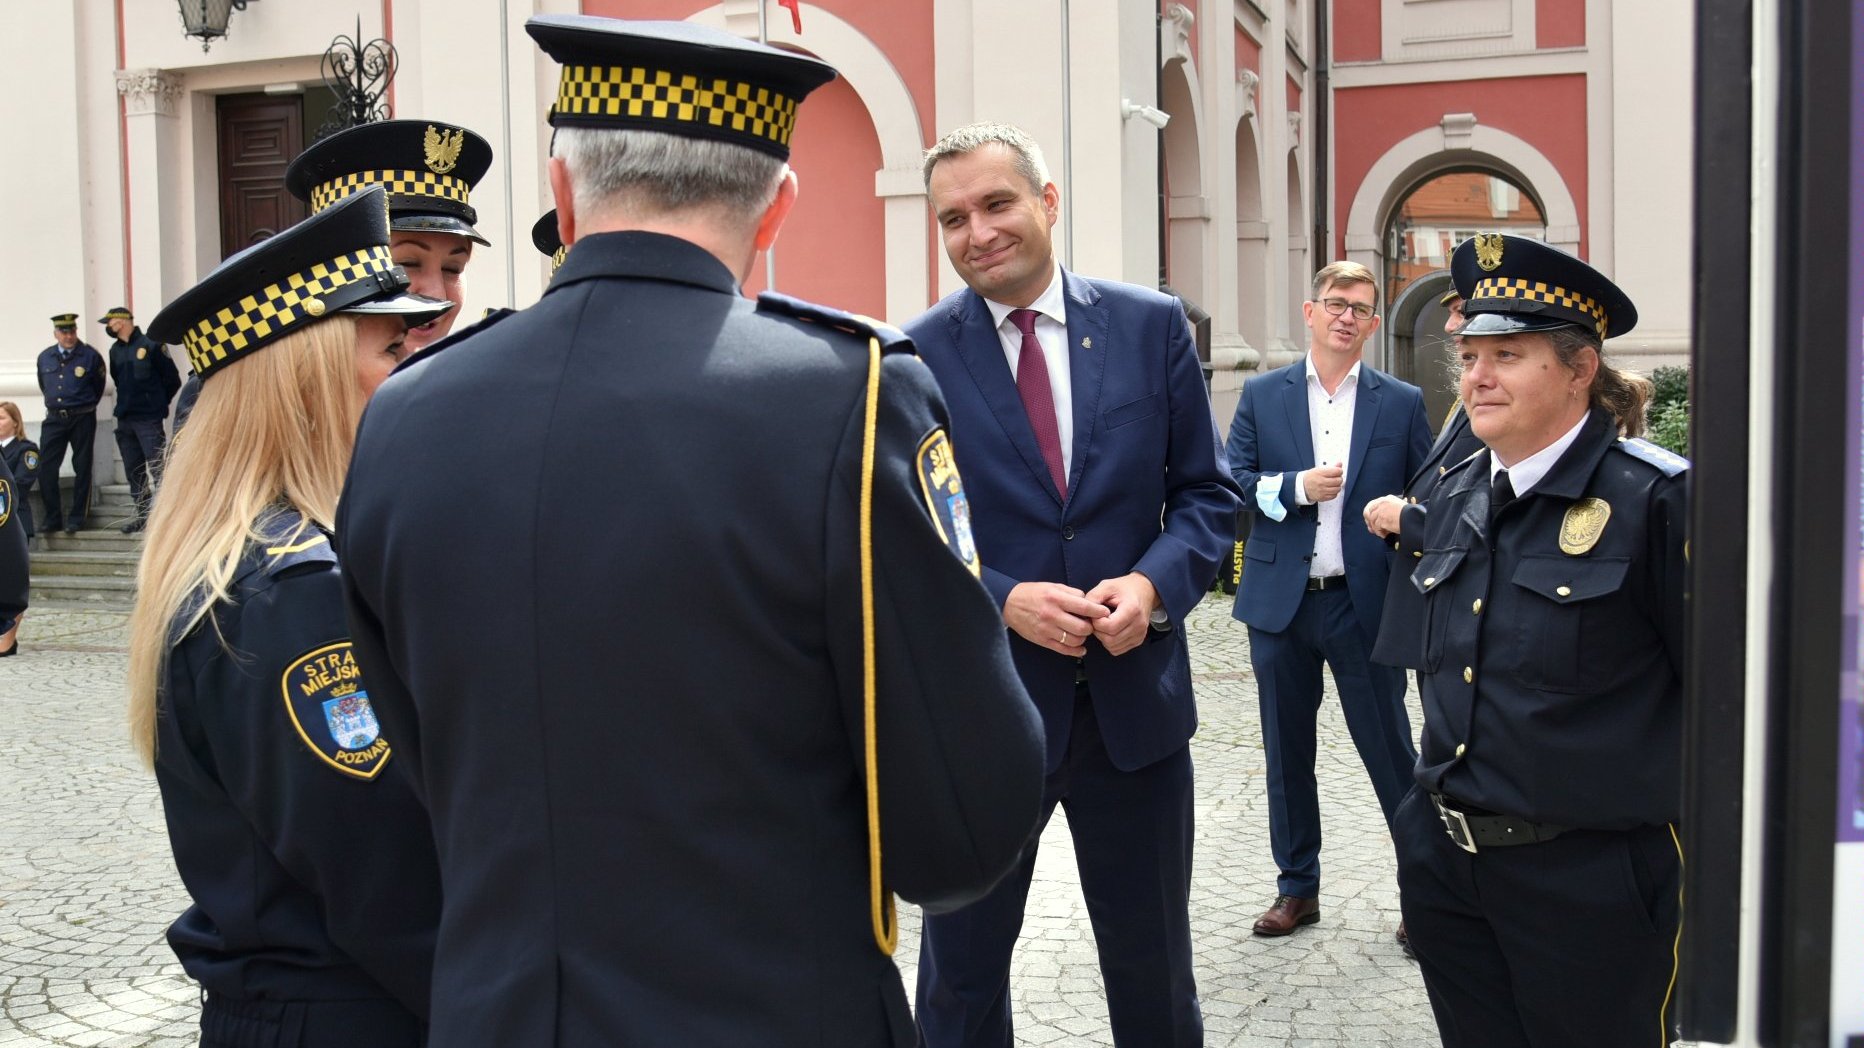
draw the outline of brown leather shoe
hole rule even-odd
[[[1301,898],[1279,894],[1272,905],[1254,924],[1253,933],[1259,936],[1287,936],[1301,926],[1315,923],[1321,918],[1318,898]]]

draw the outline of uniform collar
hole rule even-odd
[[[1496,457],[1491,456],[1490,475],[1491,483],[1495,475],[1506,469],[1509,474],[1512,489],[1519,495],[1534,489],[1577,439],[1589,420],[1589,414],[1582,414],[1581,418],[1567,431],[1546,447],[1510,466],[1504,467]]]
[[[716,256],[689,241],[663,234],[640,231],[620,231],[595,234],[578,239],[551,281],[546,295],[562,287],[590,278],[615,277],[659,280],[687,284],[732,295],[741,294],[736,279]]]
[[[1617,421],[1607,410],[1595,407],[1590,409],[1576,436],[1570,445],[1534,487],[1533,491],[1556,497],[1575,499],[1583,495],[1599,461],[1618,438]]]

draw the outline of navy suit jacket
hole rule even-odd
[[[1232,474],[1244,493],[1244,509],[1256,515],[1245,547],[1242,577],[1237,589],[1234,617],[1254,628],[1278,633],[1289,626],[1306,590],[1318,527],[1318,505],[1298,505],[1295,473],[1318,465],[1313,447],[1304,360],[1266,373],[1245,384],[1226,445]],[[1376,639],[1393,556],[1390,549],[1364,527],[1360,510],[1379,495],[1399,495],[1429,453],[1431,436],[1419,388],[1361,364],[1347,468],[1342,491],[1341,535],[1348,590],[1369,651]],[[1279,499],[1287,514],[1278,522],[1261,513],[1256,490],[1262,477],[1279,473],[1285,476]]]
[[[1153,583],[1173,627],[1117,658],[1090,637],[1084,662],[1099,724],[1111,761],[1122,770],[1137,769],[1178,751],[1197,724],[1185,636],[1179,625],[1207,590],[1232,539],[1236,499],[1182,307],[1176,299],[1148,289],[1063,272],[1074,425],[1067,500],[1053,487],[985,301],[969,288],[949,296],[905,327],[936,378],[949,405],[954,458],[963,476],[986,587],[1001,608],[1013,586],[1025,581],[1055,581],[1086,591],[1104,580],[1139,571]],[[1045,723],[1049,770],[1059,767],[1072,723],[1076,661],[1010,633],[1014,662]]]

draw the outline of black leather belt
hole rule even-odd
[[[1551,840],[1565,833],[1570,827],[1536,823],[1511,816],[1488,813],[1474,814],[1459,809],[1454,801],[1432,792],[1431,798],[1450,838],[1458,847],[1473,854],[1480,849],[1529,844]]]
[[[1343,574],[1330,576],[1310,576],[1307,580],[1306,590],[1312,592],[1340,588],[1346,586],[1346,576]]]
[[[79,409],[52,409],[51,413],[56,415],[61,418],[67,418],[85,415],[94,414],[95,406],[87,408]]]
[[[1087,676],[1085,671],[1084,660],[1077,659],[1075,665],[1075,683],[1077,687],[1084,686],[1087,682]]]

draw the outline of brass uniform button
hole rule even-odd
[[[1572,591],[1569,586],[1562,585],[1556,588],[1556,594],[1563,598],[1571,596]]]
[[[1466,666],[1463,672],[1463,678],[1466,683],[1473,683],[1473,667]]]
[[[1459,758],[1463,757],[1466,752],[1467,748],[1466,744],[1460,744],[1456,747],[1455,756]]]
[[[1426,588],[1434,586],[1436,579],[1435,577],[1426,577],[1425,584]]]
[[[1479,615],[1481,612],[1483,604],[1482,600],[1479,598],[1473,602],[1472,613]]]

